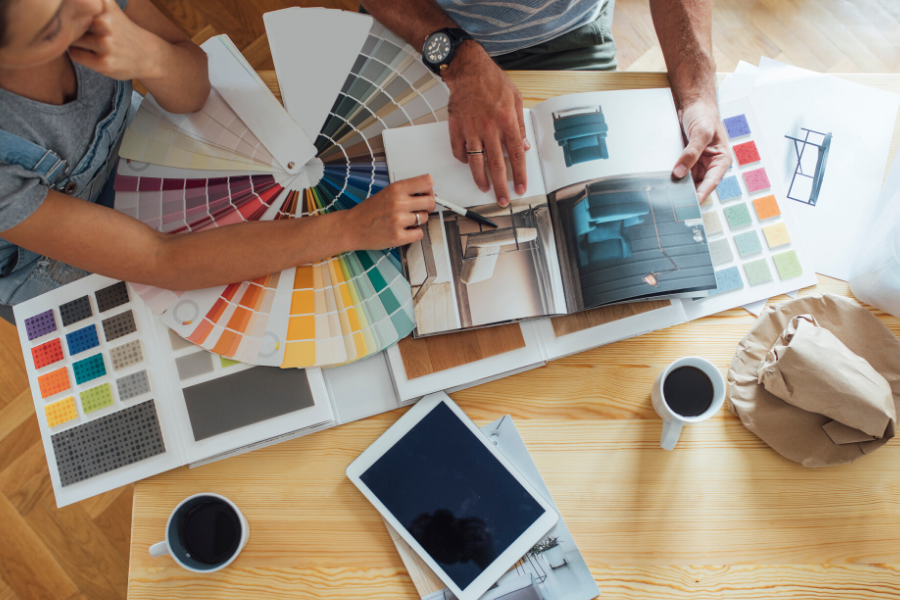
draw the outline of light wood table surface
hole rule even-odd
[[[737,346],[756,318],[738,309],[552,362],[545,367],[453,394],[454,400],[480,425],[510,413],[606,599],[733,599],[811,598],[843,599],[900,598],[900,437],[854,464],[818,470],[807,469],[780,457],[724,409],[710,421],[685,428],[676,450],[668,453],[659,447],[661,424],[650,404],[651,383],[666,364],[683,355],[704,355],[725,373]],[[399,410],[195,469],[181,468],[140,482],[135,486],[128,598],[157,599],[417,599],[417,594],[378,514],[344,475],[344,468],[406,411]],[[168,513],[183,497],[200,492],[218,492],[230,498],[246,513],[251,531],[249,543],[233,565],[213,575],[199,576],[180,569],[170,557],[150,558],[147,547],[162,539]],[[584,91],[667,86],[666,74],[586,74],[512,73],[529,106],[559,94]],[[853,80],[900,92],[900,74],[846,76]],[[821,277],[818,286],[802,291],[850,294],[847,283]],[[873,311],[899,336],[900,319]],[[895,132],[892,156],[900,139],[900,129]],[[262,74],[274,86],[273,73]]]

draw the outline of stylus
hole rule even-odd
[[[440,205],[457,214],[479,223],[491,227],[496,228],[499,226],[492,221],[474,212],[458,206],[448,201],[442,199],[435,196],[434,199],[436,204]]]

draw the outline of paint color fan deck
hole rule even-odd
[[[209,57],[213,90],[203,110],[190,115],[170,115],[148,96],[124,136],[115,183],[117,209],[163,232],[175,235],[259,220],[308,218],[353,208],[389,184],[382,134],[385,129],[446,120],[449,92],[444,83],[421,63],[415,50],[370,17],[341,10],[292,8],[264,15],[285,107],[280,105],[226,36],[214,37],[202,46]],[[135,284],[134,291],[182,338],[222,357],[253,365],[293,368],[333,366],[364,358],[395,344],[415,328],[411,293],[395,251],[358,251],[248,281],[184,293]],[[321,47],[334,49],[322,57]],[[298,56],[318,58],[297,61]]]

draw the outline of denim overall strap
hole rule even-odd
[[[43,183],[49,186],[54,186],[60,175],[65,175],[67,168],[67,163],[55,153],[17,135],[0,130],[0,162],[4,162],[10,165],[15,165],[39,174]]]

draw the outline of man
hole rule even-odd
[[[499,205],[506,206],[509,200],[503,145],[508,151],[516,194],[526,192],[525,151],[529,150],[522,113],[522,97],[502,69],[615,70],[615,45],[610,33],[614,0],[360,0],[364,9],[419,50],[428,41],[431,47],[454,47],[443,63],[430,65],[442,76],[451,91],[449,123],[453,155],[470,166],[475,181],[485,193],[491,187],[484,170],[486,161]],[[665,58],[669,77],[688,147],[673,167],[673,175],[679,179],[691,172],[701,201],[715,188],[732,161],[717,109],[711,39],[712,0],[649,0],[654,24]],[[441,37],[439,31],[456,28]]]

